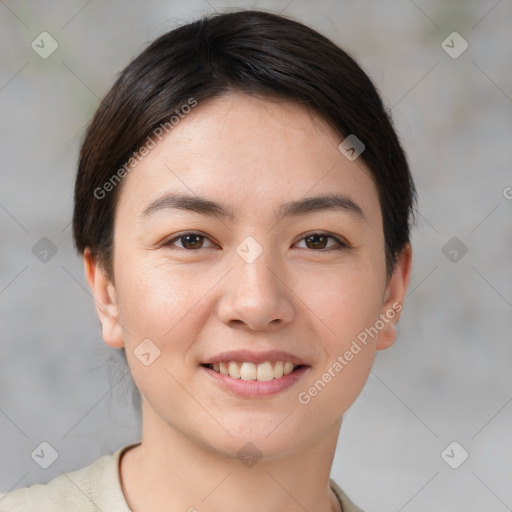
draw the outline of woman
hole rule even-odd
[[[47,485],[15,490],[0,497],[1,511],[97,510],[122,512],[171,511],[360,511],[329,476],[343,415],[359,394],[368,376],[376,351],[392,345],[410,274],[411,256],[409,233],[415,193],[406,158],[376,90],[364,72],[344,51],[310,28],[280,16],[255,10],[208,16],[160,36],[126,68],[98,108],[81,148],[75,189],[74,236],[96,304],[104,340],[109,346],[125,351],[129,368],[142,398],[142,442],[121,449],[83,469],[57,477]]]

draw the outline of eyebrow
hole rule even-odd
[[[142,221],[157,211],[175,209],[193,212],[217,218],[234,220],[235,216],[232,209],[228,206],[199,196],[170,193],[166,193],[149,204],[140,215]],[[363,211],[349,196],[338,194],[326,194],[283,203],[278,210],[278,216],[282,218],[287,217],[294,217],[324,211],[337,211],[355,216],[362,220],[366,220]]]

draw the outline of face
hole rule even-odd
[[[105,341],[113,347],[125,347],[130,370],[143,397],[143,421],[162,433],[169,429],[209,449],[231,456],[249,439],[268,457],[311,443],[337,425],[366,382],[376,350],[391,345],[409,275],[410,251],[406,248],[391,278],[386,280],[383,225],[377,190],[360,157],[350,162],[338,149],[341,137],[319,118],[296,104],[232,94],[196,107],[126,176],[117,206],[114,227],[114,280],[111,284],[89,253],[85,255],[87,276],[96,298]]]

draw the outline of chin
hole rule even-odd
[[[274,418],[269,422],[270,418],[262,419],[261,415],[250,415],[243,421],[224,425],[233,437],[223,436],[216,446],[217,450],[229,457],[233,457],[233,453],[238,458],[246,451],[250,452],[254,450],[259,456],[268,459],[279,458],[296,449],[308,439],[308,433],[305,429],[295,425],[290,420],[293,415],[287,418],[289,412]]]

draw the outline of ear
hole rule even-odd
[[[396,331],[395,326],[399,320],[411,272],[412,254],[412,248],[408,242],[398,257],[392,275],[386,287],[384,295],[384,300],[380,318],[384,322],[385,326],[379,333],[376,350],[382,350],[390,347],[396,339]]]
[[[89,248],[86,248],[83,254],[86,278],[95,300],[98,317],[101,325],[103,338],[106,343],[113,348],[122,348],[124,344],[122,328],[119,322],[119,313],[115,288],[113,283],[107,276],[103,268],[93,255]]]

